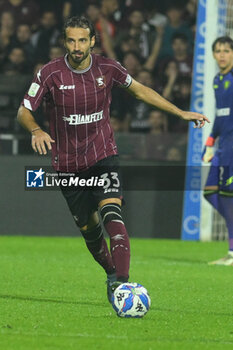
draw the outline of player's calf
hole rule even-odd
[[[113,263],[112,258],[109,252],[106,241],[104,238],[103,231],[100,223],[98,223],[98,224],[89,228],[88,225],[80,229],[81,232],[85,240],[86,244],[87,247],[90,252],[95,260],[103,267],[107,274],[111,274],[115,273],[115,269]]]
[[[129,237],[123,221],[121,213],[121,206],[114,202],[109,202],[100,207],[100,213],[106,230],[109,235],[110,239],[110,248],[114,266],[115,264],[117,281],[127,282],[129,277],[130,250]]]

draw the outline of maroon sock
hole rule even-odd
[[[115,266],[117,280],[124,282],[128,281],[129,276],[130,254],[130,246],[129,239],[127,231],[123,222],[110,221],[105,224],[105,228],[110,238],[110,247],[113,263]]]
[[[115,272],[115,268],[113,264],[113,261],[111,256],[105,239],[104,238],[101,225],[100,224],[91,230],[84,232],[86,231],[81,231],[83,235],[86,242],[86,245],[88,249],[96,261],[103,267],[107,274],[111,274]]]

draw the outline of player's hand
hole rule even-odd
[[[45,156],[47,153],[47,149],[50,150],[52,149],[51,143],[52,143],[56,142],[51,138],[49,134],[40,129],[39,129],[32,133],[32,135],[31,144],[33,149],[35,152],[39,152],[40,155],[44,154]]]
[[[211,161],[214,155],[214,152],[213,147],[208,146],[207,145],[203,156],[203,160],[206,164],[207,163]]]
[[[206,121],[209,123],[210,123],[210,120],[205,116],[199,113],[193,112],[186,112],[186,111],[182,113],[181,118],[188,121],[193,121],[195,124],[194,128],[200,128],[204,126]]]

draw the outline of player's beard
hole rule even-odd
[[[69,56],[72,63],[77,64],[81,64],[89,55],[90,54],[90,50],[85,51],[87,52],[77,51],[73,52],[69,52]],[[76,56],[76,54],[80,54],[80,57]]]

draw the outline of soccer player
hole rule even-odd
[[[229,237],[229,249],[228,253],[225,257],[209,263],[210,264],[233,266],[233,145],[233,58],[233,40],[227,36],[216,38],[212,46],[213,54],[220,71],[214,78],[214,87],[216,103],[216,115],[212,131],[206,142],[203,158],[204,162],[211,162],[211,166],[204,190],[204,196],[208,201],[224,218],[228,229]],[[218,148],[214,154],[214,143],[218,137]]]
[[[105,180],[104,188],[95,190],[71,189],[61,188],[70,210],[85,240],[87,247],[94,258],[103,268],[107,275],[107,289],[109,301],[112,292],[120,283],[127,282],[129,277],[130,251],[129,238],[121,214],[122,197],[120,180],[117,171],[100,173],[101,165],[105,169],[112,166],[117,167],[117,150],[109,118],[109,108],[111,101],[111,88],[116,85],[126,89],[137,98],[151,105],[189,121],[194,121],[196,127],[202,127],[208,119],[204,116],[198,113],[182,111],[151,89],[135,81],[119,63],[111,59],[92,54],[91,50],[95,43],[95,34],[93,26],[85,17],[72,17],[64,24],[64,44],[67,54],[48,63],[39,71],[26,94],[18,112],[18,122],[32,134],[32,148],[41,155],[46,154],[48,150],[52,150],[52,163],[55,170],[64,173],[72,172],[84,176],[102,176]],[[42,130],[34,118],[32,113],[45,98],[50,127],[50,135]],[[110,253],[105,240],[97,212],[98,208],[102,218],[103,224],[110,238]]]

